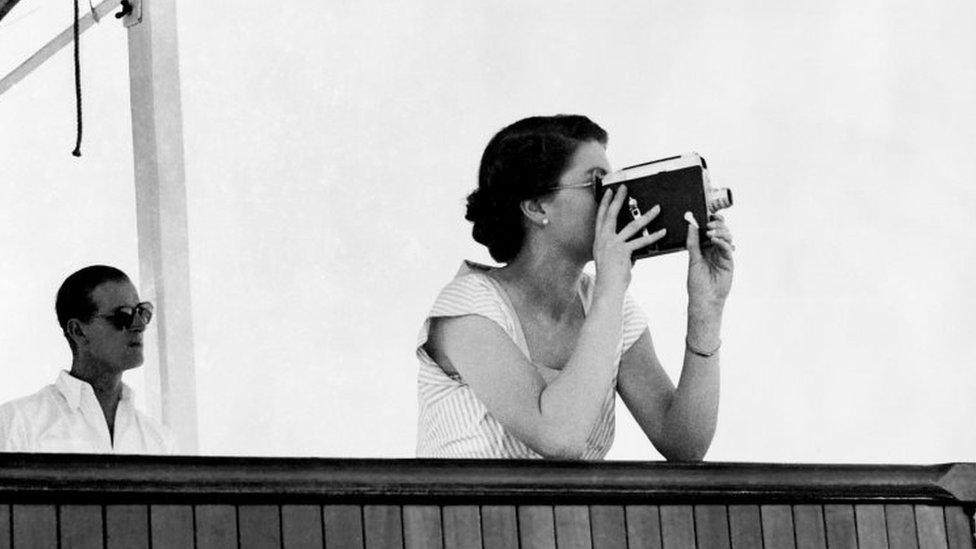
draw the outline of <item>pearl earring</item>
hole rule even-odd
[[[543,218],[542,221],[542,225],[545,226],[549,224],[550,220],[547,218]]]

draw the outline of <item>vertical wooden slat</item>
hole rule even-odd
[[[689,506],[675,505],[661,505],[660,510],[661,529],[663,544],[666,549],[695,549],[695,541],[693,508]]]
[[[766,549],[795,549],[794,527],[791,507],[787,505],[761,505],[760,510],[762,521],[763,544]]]
[[[153,549],[181,549],[194,546],[194,524],[193,507],[189,505],[151,505],[149,509],[152,546]]]
[[[367,549],[403,549],[403,530],[401,514],[401,507],[393,505],[366,505],[363,509],[363,514],[365,537],[365,545]]]
[[[970,519],[959,505],[955,506],[949,506],[944,509],[946,522],[948,544],[950,549],[974,549],[973,525]]]
[[[149,511],[147,505],[105,505],[106,549],[149,549]]]
[[[729,509],[729,517],[732,545],[732,549],[751,549],[762,547],[762,525],[759,505],[731,505]]]
[[[197,549],[237,549],[238,545],[237,524],[237,515],[236,508],[232,505],[200,505],[195,507],[195,533]]]
[[[57,523],[56,510],[53,505],[18,505],[12,505],[13,520],[12,524],[13,528],[12,547],[17,548],[44,549],[56,549],[58,544],[57,535]]]
[[[0,507],[0,549],[11,549],[11,530],[10,525],[11,519],[10,512],[11,514],[10,505],[6,504],[2,504]]]
[[[858,549],[887,549],[888,545],[885,522],[884,509],[881,504],[860,504],[854,506],[858,545]]]
[[[590,507],[590,520],[592,541],[594,549],[627,549],[627,530],[624,510],[623,506],[609,505],[595,505]]]
[[[824,527],[824,519],[822,506],[809,504],[810,505],[797,505],[793,506],[793,514],[796,543],[797,549],[826,549],[826,535]]]
[[[92,549],[103,549],[103,508],[99,505],[62,505],[59,510],[61,547],[65,548]],[[0,540],[0,547],[5,547],[4,541]],[[5,542],[9,543],[9,533]],[[3,517],[0,512],[0,519],[9,517]],[[0,534],[5,530],[1,527]]]
[[[419,506],[409,505],[403,507],[404,544],[407,549],[434,548],[439,548],[443,546],[443,539],[440,508],[436,506]]]
[[[830,549],[857,549],[857,544],[855,520],[853,505],[829,504],[824,506],[824,515],[827,539],[827,544]]]
[[[283,548],[288,549],[322,549],[324,545],[322,508],[317,505],[283,505],[282,510],[282,520]]]
[[[517,512],[521,548],[546,549],[555,548],[555,534],[553,508],[549,506],[519,506]]]
[[[919,549],[946,549],[948,546],[945,527],[945,520],[942,507],[926,505],[916,505],[915,510]]]
[[[484,549],[518,549],[519,545],[518,536],[518,521],[515,506],[482,506],[481,511],[481,518]]]
[[[238,507],[238,517],[239,545],[240,549],[277,549],[281,548],[279,508],[274,505],[243,505]]]
[[[699,548],[729,549],[730,545],[730,536],[726,505],[699,505],[694,507],[696,540]]]
[[[630,505],[625,508],[625,515],[627,530],[627,535],[629,547],[636,548],[661,549],[661,536],[659,510],[657,506],[637,505]]]
[[[915,522],[914,509],[912,505],[904,504],[884,505],[886,521],[887,538],[889,545],[889,549],[918,549],[918,541]]]
[[[445,547],[482,547],[481,533],[480,513],[477,506],[468,506],[450,505],[442,507],[442,518]]]
[[[589,511],[586,506],[558,505],[553,507],[555,526],[555,535],[557,546],[561,549],[591,549],[591,539],[589,517]]]
[[[362,522],[362,508],[357,505],[325,505],[323,509],[325,532],[325,546],[330,547],[353,548],[362,548],[364,544]]]

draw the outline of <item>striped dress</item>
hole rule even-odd
[[[431,318],[480,315],[498,324],[528,359],[529,351],[516,314],[503,289],[486,273],[492,268],[466,261],[456,276],[439,294],[419,333],[416,351],[419,360],[417,457],[450,458],[538,458],[542,457],[508,432],[491,414],[460,376],[446,374],[425,350]],[[587,460],[603,459],[613,442],[615,423],[614,414],[615,388],[611,388],[604,400],[600,418],[587,440],[587,447],[581,458]],[[646,317],[629,294],[624,302],[622,338],[617,363],[624,352],[641,336],[647,325]],[[580,292],[584,313],[588,312],[592,297],[593,280],[588,275],[583,277]],[[545,383],[551,383],[561,371],[533,364]]]

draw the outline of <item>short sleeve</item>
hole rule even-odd
[[[628,291],[625,295],[622,317],[623,319],[622,326],[623,338],[623,352],[626,352],[641,336],[648,327],[648,323],[647,318],[640,306]]]
[[[419,333],[417,344],[417,354],[422,358],[428,358],[423,348],[427,341],[431,320],[437,318],[477,315],[487,318],[502,328],[508,335],[514,339],[515,327],[511,317],[506,313],[504,304],[493,283],[484,274],[468,274],[454,279],[440,292]]]

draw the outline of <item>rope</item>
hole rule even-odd
[[[76,145],[71,154],[76,157],[81,157],[81,149],[80,151],[83,130],[82,125],[82,96],[81,87],[80,64],[79,19],[79,5],[78,0],[74,0],[74,21],[73,25],[74,49],[75,94],[76,96],[76,106],[77,120]]]

